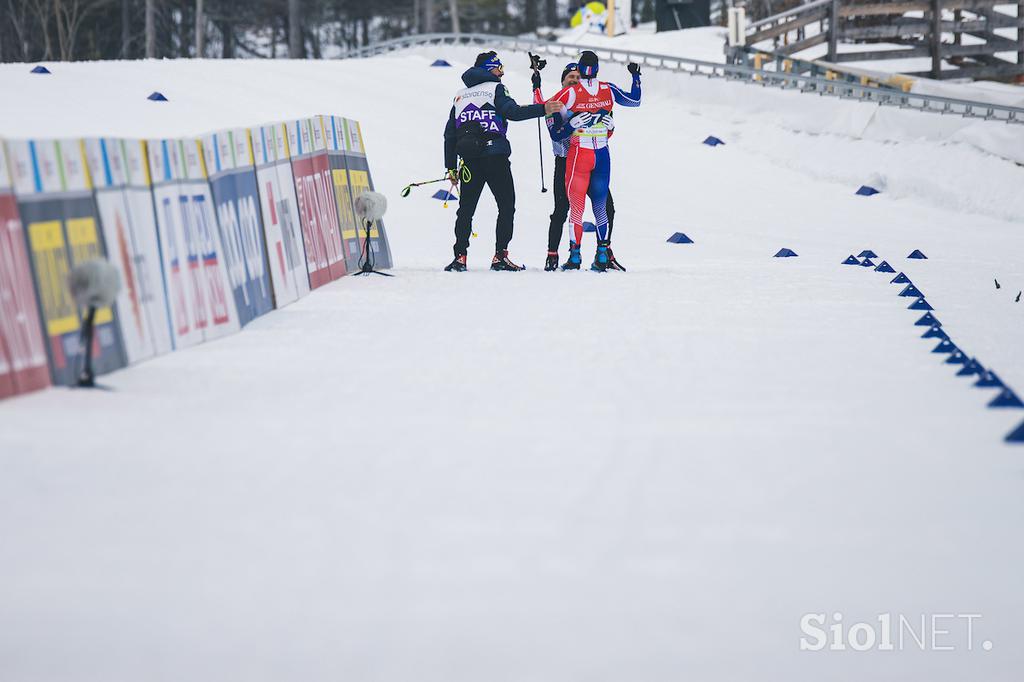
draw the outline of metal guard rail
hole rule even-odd
[[[542,53],[550,55],[578,55],[581,50],[592,50],[604,59],[618,63],[637,62],[646,67],[690,75],[724,79],[809,93],[933,113],[960,115],[964,117],[1024,125],[1024,108],[998,104],[906,92],[894,89],[825,78],[819,76],[760,69],[740,64],[719,63],[625,49],[567,44],[531,38],[484,34],[469,34],[434,33],[409,36],[376,43],[350,51],[342,58],[365,58],[417,47],[436,45],[459,46],[484,46],[494,49]]]

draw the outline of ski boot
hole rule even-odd
[[[493,271],[518,271],[525,270],[525,266],[514,264],[508,257],[508,253],[507,249],[502,251],[496,252],[492,260],[491,269]]]
[[[557,251],[549,251],[546,258],[544,270],[547,271],[557,271],[559,264],[559,259]]]
[[[608,264],[608,270],[627,271],[616,259],[610,246],[607,248]]]
[[[465,272],[467,268],[466,262],[467,258],[465,254],[455,257],[451,263],[444,268],[445,271],[452,272]]]
[[[570,250],[568,259],[561,267],[562,271],[571,270],[579,270],[581,265],[581,256],[579,246],[574,241],[570,241]]]
[[[609,263],[609,258],[607,242],[599,242],[594,261],[591,266],[591,271],[602,272],[608,271]]]

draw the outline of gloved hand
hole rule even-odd
[[[530,68],[535,71],[542,70],[546,65],[546,60],[540,58],[539,55],[535,55],[531,53],[528,53],[530,58]]]
[[[541,78],[540,74],[538,70],[534,70],[531,79],[532,85],[535,90],[541,88]]]
[[[639,64],[634,62],[630,62],[627,66],[628,71],[635,76],[641,75],[641,68]]]
[[[457,184],[459,180],[459,175],[457,169],[447,169],[446,172],[448,180],[453,184]]]
[[[583,128],[588,126],[594,118],[594,114],[587,112],[580,112],[575,115],[569,120],[569,124],[574,128]]]

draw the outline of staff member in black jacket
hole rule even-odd
[[[444,134],[445,166],[452,182],[461,182],[459,204],[455,226],[454,259],[444,270],[464,272],[472,221],[484,184],[489,187],[497,203],[496,248],[491,270],[519,271],[525,269],[508,258],[508,245],[513,235],[515,204],[515,189],[509,159],[512,150],[506,136],[509,120],[517,121],[540,117],[561,110],[561,102],[520,106],[508,94],[500,80],[504,73],[501,61],[493,51],[478,55],[474,65],[461,76],[466,87],[456,93]],[[457,157],[463,157],[461,176],[457,168]]]

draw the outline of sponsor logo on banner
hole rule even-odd
[[[0,397],[40,389],[50,384],[46,353],[37,306],[37,301],[20,221],[13,195],[4,193],[0,197],[0,365]]]
[[[240,322],[242,326],[273,309],[273,300],[266,266],[266,251],[260,212],[257,207],[258,195],[255,172],[248,151],[242,159],[237,158],[233,132],[213,135],[209,143],[217,153],[217,165],[231,170],[215,171],[211,178],[212,195],[215,202],[225,262]]]
[[[84,146],[81,141],[60,140],[13,142],[9,147],[13,157],[18,208],[24,225],[44,330],[49,339],[48,349],[53,383],[65,385],[74,383],[85,351],[92,352],[96,374],[102,374],[124,366],[125,362],[123,345],[113,309],[105,308],[97,312],[95,333],[92,349],[79,348],[79,313],[67,290],[67,276],[71,267],[86,260],[106,257],[97,225],[96,206],[92,193],[91,179],[85,165]]]
[[[86,140],[86,154],[90,172],[95,181],[95,194],[101,229],[111,262],[120,272],[123,287],[117,299],[119,324],[129,364],[171,351],[172,347],[156,224],[143,143],[136,141],[112,140]]]
[[[203,180],[204,173],[198,145],[192,141],[157,141],[149,143],[151,166],[157,174],[158,181],[153,189],[171,322],[176,347],[184,347],[231,333],[239,328],[233,297],[229,299],[230,284],[222,259],[222,248],[208,183]]]
[[[328,161],[325,154],[296,160],[292,162],[299,213],[304,236],[311,287],[316,288],[345,274],[338,219]]]
[[[366,191],[372,191],[374,187],[367,160],[364,155],[345,152],[344,159],[348,169],[350,180],[350,189],[353,199]],[[377,220],[371,231],[371,241],[370,248],[374,255],[376,266],[383,268],[392,267],[392,259],[383,220]],[[346,121],[345,130],[351,130],[358,127],[353,123]],[[359,231],[360,249],[362,249],[365,232]]]

